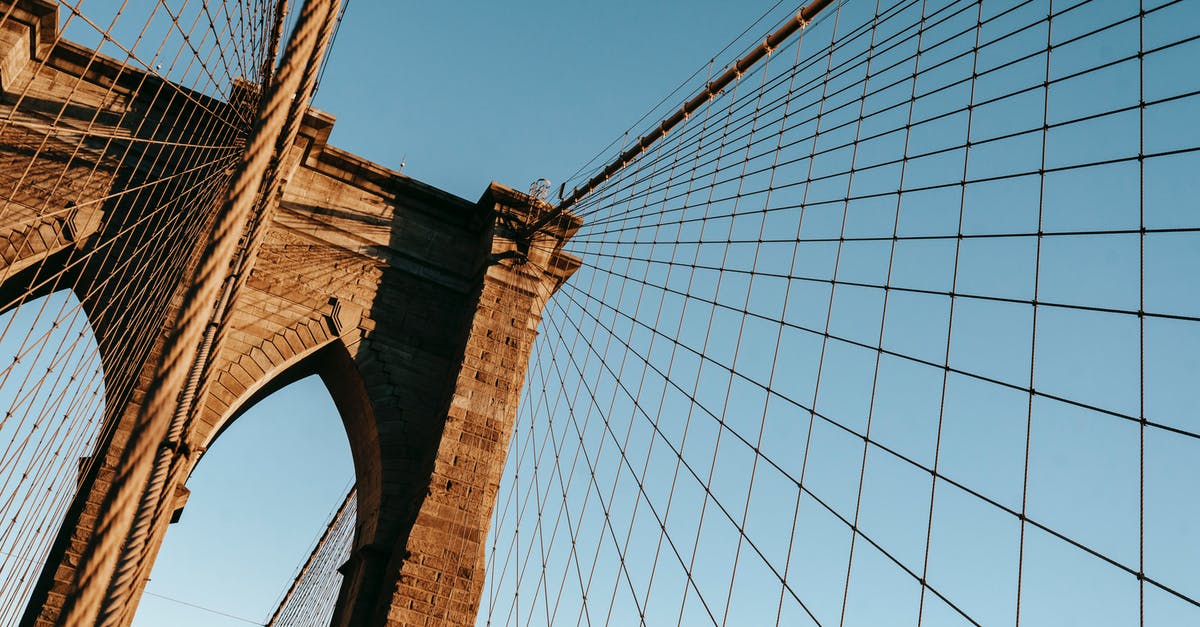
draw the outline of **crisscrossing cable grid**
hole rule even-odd
[[[584,223],[567,247],[585,264],[551,300],[540,327],[489,538],[488,575],[478,625],[579,625],[1186,624],[1200,619],[1199,538],[1195,533],[1200,427],[1196,424],[1200,309],[1200,210],[1194,173],[1200,165],[1200,77],[1191,65],[1200,53],[1200,7],[1190,2],[847,0],[831,7],[568,208]],[[603,162],[567,182],[568,191],[602,170]]]

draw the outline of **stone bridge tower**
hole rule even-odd
[[[185,476],[221,432],[257,401],[292,381],[315,373],[326,383],[343,420],[353,453],[358,493],[357,528],[334,620],[335,625],[473,624],[483,583],[485,538],[533,340],[544,303],[581,263],[561,249],[580,223],[570,215],[551,221],[535,234],[513,235],[549,206],[495,182],[472,203],[327,145],[334,118],[310,108],[284,162],[282,195],[270,201],[270,222],[250,272],[222,324],[220,350],[210,357],[185,443],[174,452],[179,468],[166,492],[176,501],[153,523],[152,540],[140,566],[140,583],[125,607],[127,625],[168,524],[186,501]],[[127,141],[126,150],[144,150],[137,160],[106,161],[120,137],[153,138],[182,137],[222,116],[233,117],[238,107],[199,95],[176,104],[153,98],[162,81],[59,38],[55,3],[20,0],[0,31],[0,117],[61,120],[108,138],[85,160],[67,148],[30,151],[42,137],[11,124],[0,135],[0,167],[30,173],[19,181],[0,176],[7,220],[0,224],[0,310],[66,286],[78,293],[99,343],[107,398],[106,422],[112,435],[102,440],[68,512],[25,614],[23,625],[55,625],[82,549],[89,541],[110,477],[174,310],[171,303],[138,302],[126,286],[145,281],[181,281],[196,244],[182,227],[174,238],[147,239],[145,232],[187,218],[187,206],[215,202],[187,185],[212,173],[215,147],[158,155],[152,142]],[[161,179],[173,181],[135,194],[117,192]],[[169,205],[172,198],[180,211],[147,215],[144,207]]]

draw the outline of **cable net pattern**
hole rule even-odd
[[[267,622],[268,627],[283,626],[302,627],[328,625],[332,617],[342,581],[342,577],[338,569],[349,559],[354,538],[357,506],[357,492],[352,488],[341,505],[332,515],[324,532],[314,545],[309,557],[297,572],[289,588],[280,599],[272,616]]]
[[[169,322],[179,288],[196,260],[197,243],[208,228],[241,153],[272,56],[270,41],[275,2],[226,2],[90,3],[85,12],[77,1],[25,1],[0,3],[0,90],[0,406],[0,584],[0,625],[16,625],[80,481],[89,476],[97,461],[92,455],[114,437],[113,427],[153,358],[156,332]]]
[[[1196,389],[1200,343],[1200,206],[1198,202],[1200,79],[1200,5],[1184,1],[847,0],[826,8],[815,21],[569,209],[585,221],[568,246],[585,264],[552,300],[543,316],[490,534],[480,625],[1190,624],[1200,621],[1200,537],[1196,533],[1200,443]]]

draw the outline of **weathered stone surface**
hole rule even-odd
[[[124,615],[129,621],[167,525],[186,501],[185,476],[222,431],[259,400],[292,381],[317,373],[327,385],[343,420],[354,457],[358,496],[356,536],[334,620],[335,625],[473,624],[484,579],[484,543],[532,344],[545,300],[579,265],[560,246],[579,224],[570,219],[556,220],[534,236],[516,236],[510,225],[532,219],[529,197],[493,183],[476,202],[464,200],[326,144],[334,119],[311,109],[285,160],[283,195],[276,199],[262,244],[221,330],[167,494],[171,501],[156,521],[139,583]],[[173,320],[180,293],[168,305],[135,302],[126,291],[103,282],[127,256],[101,254],[105,247],[130,251],[155,221],[131,230],[146,202],[100,201],[133,181],[167,174],[162,169],[133,169],[103,155],[84,163],[50,139],[50,149],[37,152],[30,176],[18,181],[1,175],[0,240],[0,310],[17,294],[37,295],[37,273],[63,273],[81,296],[99,343],[108,391],[106,425],[111,435],[96,454],[33,596],[23,625],[54,625],[95,524],[135,414],[157,367],[166,322]],[[138,100],[148,78],[101,57],[89,64],[91,52],[66,41],[53,45],[53,3],[21,0],[22,16],[51,8],[51,20],[12,22],[0,30],[0,89],[9,90],[15,80],[44,102],[66,98],[63,85],[72,84],[71,102],[108,125],[106,133],[135,133],[153,119],[172,121],[192,113],[181,109],[149,110]],[[44,135],[13,126],[0,134],[0,172],[25,170],[31,163],[27,148],[44,140]],[[197,242],[178,238],[140,252],[148,272],[166,263],[182,264]],[[141,106],[136,129],[124,113]],[[153,282],[157,275],[144,274],[133,279]],[[69,260],[87,258],[80,271]]]

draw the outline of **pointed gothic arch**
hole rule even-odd
[[[358,537],[369,538],[373,535],[381,495],[380,451],[375,412],[365,381],[344,343],[339,340],[330,340],[312,346],[289,358],[279,357],[268,362],[266,372],[249,386],[198,444],[201,454],[193,465],[193,470],[203,458],[203,454],[240,418],[262,401],[284,388],[307,377],[318,376],[336,407],[348,440],[355,471],[355,485],[358,497],[355,547],[359,545]]]
[[[193,466],[187,481],[188,504],[169,528],[147,571],[149,580],[136,610],[135,624],[151,625],[185,623],[192,617],[204,624],[207,614],[179,604],[176,600],[257,621],[267,614],[294,576],[292,569],[309,548],[310,541],[325,525],[329,509],[341,501],[354,471],[350,451],[332,394],[311,370],[295,367],[287,371],[288,379],[277,378],[269,391],[244,406],[235,420],[230,420]]]

